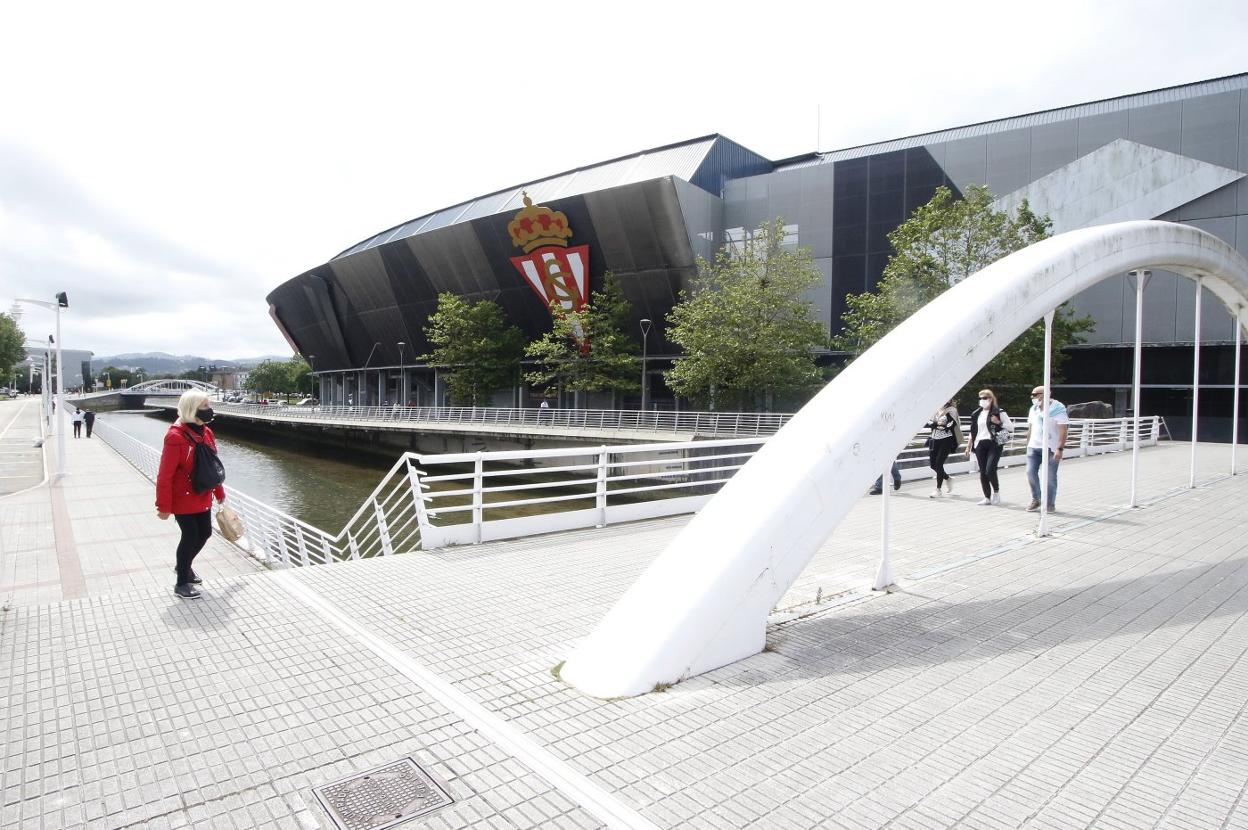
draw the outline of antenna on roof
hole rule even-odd
[[[818,152],[821,146],[821,104],[817,104],[817,111],[816,142],[815,151]]]

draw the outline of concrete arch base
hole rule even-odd
[[[1023,331],[1053,309],[1095,283],[1133,269],[1157,267],[1197,279],[1234,312],[1248,306],[1248,262],[1220,239],[1190,226],[1156,221],[1139,221],[1081,229],[1050,238],[1003,259],[967,279],[926,306],[851,364],[795,416],[686,526],[567,659],[560,675],[579,690],[601,698],[638,695],[753,655],[764,647],[766,616],[890,458],[903,448],[915,427]]]

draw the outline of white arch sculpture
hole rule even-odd
[[[561,677],[587,694],[604,698],[638,695],[753,655],[764,648],[767,615],[872,481],[904,447],[919,424],[1015,338],[1050,311],[1098,281],[1138,268],[1158,267],[1198,280],[1232,310],[1248,306],[1248,261],[1220,239],[1190,226],[1154,221],[1136,221],[1072,231],[1035,244],[983,269],[928,304],[852,363],[800,411],[694,517],[574,651],[561,670]]]

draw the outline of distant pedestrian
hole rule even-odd
[[[936,483],[934,491],[930,494],[929,498],[938,498],[942,496],[942,484],[946,484],[949,495],[953,492],[952,478],[944,468],[948,456],[961,444],[962,440],[959,417],[955,401],[951,399],[939,409],[925,425],[930,431],[928,442],[929,454],[929,465],[936,475]]]
[[[97,415],[92,411],[89,410],[84,413],[84,422],[86,430],[86,437],[90,438],[92,435],[93,426]]]
[[[997,466],[1005,444],[1009,441],[1014,426],[1007,413],[998,407],[996,395],[991,390],[985,389],[978,393],[979,411],[972,416],[970,427],[970,438],[967,445],[966,454],[968,459],[973,453],[978,462],[981,486],[984,496],[977,504],[982,505],[1000,505],[999,485]]]
[[[1049,458],[1048,473],[1047,511],[1052,513],[1055,509],[1059,464],[1062,458],[1069,427],[1069,418],[1065,405],[1051,397],[1047,419],[1042,413],[1044,386],[1037,386],[1031,393],[1032,405],[1029,411],[1027,453],[1027,477],[1031,492],[1032,499],[1027,510],[1031,512],[1039,511],[1041,502],[1041,489],[1039,473],[1043,457],[1043,431],[1046,420],[1049,434],[1048,441]]]
[[[77,438],[81,437],[82,425],[83,425],[84,415],[81,409],[75,408],[72,418],[74,437]]]
[[[213,496],[222,504],[225,499],[225,492],[220,480],[207,489],[197,490],[195,484],[205,479],[204,470],[197,470],[197,465],[216,458],[215,436],[207,424],[215,417],[208,395],[201,391],[192,389],[183,393],[178,402],[178,419],[166,433],[156,482],[156,508],[159,518],[163,520],[173,514],[181,530],[181,538],[176,550],[176,576],[175,593],[182,598],[193,599],[202,596],[195,586],[203,582],[193,570],[192,563],[212,534],[211,507]]]
[[[890,473],[892,480],[893,491],[899,490],[901,486],[901,477],[898,462],[894,460],[890,468]],[[883,476],[881,475],[875,482],[869,491],[869,495],[878,495],[882,494],[883,488]]]

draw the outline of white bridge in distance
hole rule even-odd
[[[192,389],[200,390],[211,396],[219,395],[222,390],[215,385],[204,381],[183,379],[156,379],[143,382],[124,389],[113,389],[117,393],[139,395],[146,397],[178,397],[186,391]]]
[[[870,484],[911,439],[913,424],[922,422],[1020,334],[1075,295],[1100,281],[1137,269],[1162,268],[1195,280],[1214,294],[1235,316],[1238,345],[1248,303],[1248,261],[1219,238],[1190,226],[1158,221],[1135,221],[1071,231],[1034,244],[979,271],[926,305],[847,367],[767,442],[680,532],[567,659],[560,676],[583,692],[602,698],[635,696],[745,658],[763,650],[767,615]]]

